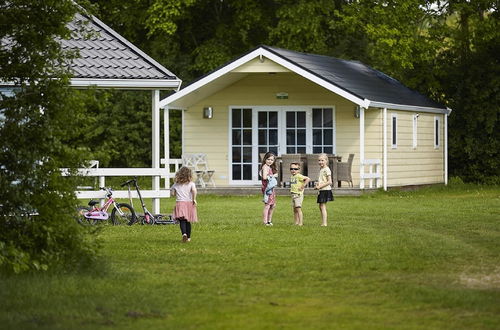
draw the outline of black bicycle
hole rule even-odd
[[[136,177],[121,184],[122,187],[127,185],[128,189],[130,203],[133,208],[133,201],[131,195],[131,185],[133,184],[136,191],[139,197],[144,214],[137,214],[136,217],[132,218],[128,224],[132,225],[137,222],[138,222],[144,225],[152,225],[156,224],[160,225],[167,224],[175,224],[175,220],[173,219],[171,215],[165,215],[159,214],[153,215],[147,208],[142,197],[137,181]]]

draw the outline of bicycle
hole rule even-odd
[[[127,184],[130,203],[133,208],[133,201],[132,201],[130,185],[133,184],[136,190],[140,200],[144,213],[143,215],[138,215],[134,220],[129,222],[129,225],[133,225],[134,223],[138,221],[142,224],[148,224],[152,225],[157,224],[175,224],[175,222],[170,215],[166,216],[159,214],[154,215],[147,209],[142,197],[137,181],[137,178],[133,178],[121,184],[122,187]]]
[[[106,191],[106,201],[102,207],[98,206],[99,202],[94,200],[89,201],[88,206],[77,206],[77,220],[80,224],[87,225],[94,225],[99,222],[107,223],[109,219],[113,225],[118,225],[127,224],[131,222],[135,222],[136,214],[132,206],[126,203],[117,203],[112,196],[112,189],[107,187],[102,187],[99,189]],[[113,209],[109,215],[108,210],[111,205],[113,205]]]

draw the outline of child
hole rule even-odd
[[[327,226],[327,214],[326,203],[329,201],[333,201],[332,186],[332,182],[331,171],[328,166],[328,156],[323,153],[318,155],[318,161],[320,168],[319,176],[318,181],[315,186],[315,189],[319,191],[317,199],[322,218],[322,226]]]
[[[176,196],[176,203],[173,212],[173,217],[179,222],[182,235],[182,242],[189,242],[191,237],[191,222],[198,222],[196,206],[197,204],[196,200],[197,190],[195,185],[192,181],[192,171],[187,167],[181,167],[175,175],[175,183],[171,188],[172,196]]]
[[[272,216],[276,203],[276,199],[274,187],[270,192],[267,188],[272,185],[277,174],[277,168],[275,162],[276,157],[273,152],[267,152],[264,156],[262,162],[261,169],[259,173],[262,178],[262,192],[264,195],[264,204],[263,215],[262,219],[264,224],[268,226],[272,226]],[[269,183],[271,180],[271,185]]]
[[[301,174],[300,171],[300,164],[294,162],[290,164],[291,177],[290,180],[291,186],[290,190],[292,199],[292,205],[294,213],[295,225],[302,226],[303,224],[303,214],[301,208],[304,196],[303,193],[304,189],[310,181],[310,178]]]

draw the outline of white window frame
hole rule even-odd
[[[397,119],[397,114],[395,113],[391,113],[391,145],[392,149],[397,149],[397,134],[398,130]]]
[[[439,149],[441,144],[441,135],[440,131],[441,127],[441,119],[439,116],[435,116],[434,119],[434,135],[433,133],[434,140],[433,138],[434,149]]]
[[[228,155],[227,159],[228,163],[228,181],[230,185],[254,185],[259,183],[257,174],[259,164],[258,139],[258,112],[263,111],[278,111],[278,120],[279,124],[278,131],[279,141],[283,142],[279,144],[278,155],[286,153],[286,143],[282,143],[286,140],[286,111],[306,111],[306,153],[312,153],[312,108],[332,108],[333,132],[333,152],[336,153],[336,107],[333,105],[317,105],[311,106],[307,105],[301,106],[276,106],[272,105],[268,106],[236,105],[229,105],[228,110]],[[252,151],[253,157],[252,176],[252,180],[232,180],[232,109],[252,109]]]
[[[416,149],[418,145],[418,120],[419,114],[417,113],[412,116],[412,127],[413,125],[412,139],[413,143],[412,144],[413,149]]]

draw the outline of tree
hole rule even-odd
[[[95,255],[96,246],[86,230],[77,224],[72,217],[76,203],[74,181],[61,175],[60,167],[76,168],[82,161],[77,148],[65,142],[79,129],[79,117],[83,104],[68,86],[70,76],[66,64],[72,54],[64,54],[57,39],[68,37],[69,33],[65,23],[71,20],[77,9],[71,0],[48,0],[38,1],[16,0],[2,0],[0,4],[0,80],[11,87],[2,89],[0,104],[0,268],[16,272],[72,266],[91,261]]]
[[[500,29],[498,7],[498,1],[450,1],[444,4],[443,10],[447,18],[446,25],[442,28],[447,38],[447,45],[439,55],[440,71],[439,69],[440,91],[448,105],[453,111],[450,117],[449,133],[450,137],[450,174],[462,177],[466,181],[500,183],[500,105],[500,65],[498,55],[500,51]]]

